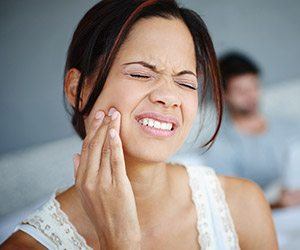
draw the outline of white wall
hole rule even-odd
[[[292,80],[288,81],[284,81],[273,85],[268,86],[263,89],[261,107],[264,112],[268,114],[272,114],[292,120],[300,124],[300,78]],[[299,135],[300,133],[300,127],[299,129]]]

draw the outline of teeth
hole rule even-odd
[[[149,119],[145,118],[147,119],[142,119],[142,124],[146,126],[148,125],[149,121]]]
[[[172,129],[172,125],[173,124],[170,123],[166,124],[167,128],[165,129],[170,130]]]
[[[157,121],[154,121],[154,128],[160,129],[161,125],[161,123]]]
[[[139,119],[139,123],[145,126],[153,127],[157,129],[167,130],[171,130],[173,126],[172,123],[166,123],[160,122],[149,118],[145,118],[140,120]]]
[[[150,119],[148,121],[148,126],[153,127],[154,127],[154,120]]]
[[[168,126],[168,124],[166,123],[162,123],[161,125],[161,129],[166,130],[168,129],[169,131]]]

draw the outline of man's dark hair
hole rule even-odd
[[[258,75],[260,74],[260,70],[256,63],[252,61],[249,57],[239,52],[228,52],[219,58],[219,64],[222,81],[224,90],[226,91],[228,84],[229,79],[236,76],[240,76],[246,74],[253,74]]]

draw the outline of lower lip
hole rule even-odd
[[[176,130],[176,129],[171,130],[169,131],[170,130],[165,130],[157,129],[153,127],[146,126],[139,123],[138,123],[141,129],[148,134],[152,136],[159,137],[170,137],[174,135]]]

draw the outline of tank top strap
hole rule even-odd
[[[235,250],[240,249],[237,236],[233,222],[228,205],[226,201],[225,194],[222,188],[219,180],[214,170],[208,167],[200,166],[188,166],[186,167],[189,178],[189,183],[192,193],[192,199],[195,205],[198,219],[197,222],[197,227],[199,235],[199,241],[201,249],[208,250],[226,249]]]
[[[55,198],[55,192],[48,201],[39,209],[30,215],[22,221],[22,223],[17,227],[22,230],[22,226],[24,226],[24,232],[30,232],[25,227],[31,226],[41,234],[51,242],[58,248],[55,249],[72,249],[91,250],[92,248],[88,246],[84,238],[78,233],[76,229],[69,220],[67,215],[61,210],[59,202]]]

